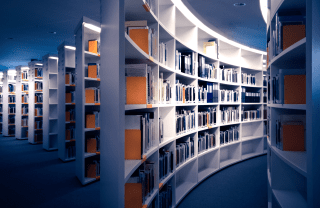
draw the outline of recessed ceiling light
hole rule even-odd
[[[6,39],[12,40],[15,38],[10,38],[12,37]]]
[[[235,3],[234,6],[238,7],[247,5],[244,3]]]
[[[55,34],[56,34],[56,32],[50,32],[48,33]]]

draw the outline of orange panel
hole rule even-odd
[[[69,80],[70,82],[70,75],[69,74],[65,74],[65,84],[70,84]]]
[[[93,114],[87,114],[86,117],[86,128],[95,128],[95,115]]]
[[[86,169],[87,177],[90,178],[96,178],[96,164],[87,164]]]
[[[304,138],[304,126],[302,125],[284,125],[282,126],[283,130],[283,150],[286,151],[305,151]]]
[[[306,104],[306,76],[304,75],[285,75],[284,78],[284,103],[287,104]]]
[[[149,45],[148,36],[149,30],[147,29],[129,29],[129,35],[132,40],[147,54],[149,54]]]
[[[142,207],[142,184],[140,183],[126,183],[125,186],[125,208],[138,208]]]
[[[66,137],[65,139],[68,140],[72,139],[71,138],[71,133],[69,129],[66,129],[65,133]]]
[[[86,138],[86,144],[87,142],[86,146],[87,148],[86,152],[89,153],[96,153],[97,148],[96,150],[97,145],[96,140],[97,139],[92,138],[88,138],[87,140]]]
[[[85,92],[85,97],[86,103],[94,103],[94,90],[92,89],[86,89]]]
[[[65,113],[66,121],[70,121],[70,112],[68,111],[66,112]]]
[[[93,78],[97,78],[97,65],[93,65],[89,64],[88,67],[88,77]]]
[[[283,27],[283,50],[284,50],[292,45],[307,36],[306,35],[305,25],[286,25],[284,26]]]
[[[98,41],[96,40],[89,40],[88,43],[88,51],[94,53],[96,53],[97,55],[98,51]]]
[[[126,77],[126,96],[127,104],[147,104],[146,99],[147,101],[147,97],[146,84],[146,77]]]
[[[128,160],[140,160],[141,158],[141,131],[136,129],[126,129],[125,132],[125,159]]]
[[[71,97],[71,93],[66,93],[65,96],[65,102],[67,103],[71,103],[72,102],[71,99],[72,95]]]

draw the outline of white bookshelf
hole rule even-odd
[[[29,143],[34,144],[43,144],[43,128],[39,128],[35,126],[36,121],[43,121],[43,116],[40,114],[35,115],[35,108],[43,109],[43,102],[36,102],[35,99],[36,94],[43,95],[43,90],[36,90],[35,87],[35,82],[39,82],[42,83],[44,78],[39,75],[37,77],[35,71],[39,69],[43,69],[43,65],[42,61],[32,61],[28,63],[29,71],[28,75],[29,87],[29,104],[28,125],[28,139]]]
[[[319,84],[318,78],[319,74],[318,70],[319,66],[317,51],[320,37],[315,28],[320,20],[318,9],[320,5],[320,2],[315,0],[305,1],[291,0],[274,0],[269,2],[269,11],[267,29],[267,40],[273,45],[274,41],[272,34],[275,29],[276,17],[276,12],[299,11],[306,19],[306,37],[296,42],[276,56],[269,55],[270,60],[267,67],[267,71],[271,79],[271,92],[272,90],[272,78],[281,73],[283,75],[294,75],[301,74],[306,75],[306,104],[273,104],[272,95],[267,105],[270,124],[267,143],[268,161],[268,199],[269,207],[320,207],[320,201],[319,195],[320,191],[320,181],[317,176],[320,174],[319,144],[319,113],[318,109],[319,103],[319,96],[318,92]],[[289,115],[294,114],[305,115],[306,119],[305,124],[305,151],[283,151],[277,148],[276,143],[276,119],[283,114]],[[284,84],[280,82],[280,94],[283,92]]]
[[[0,99],[0,122],[1,120],[0,125],[0,134],[2,134],[3,124],[3,109],[4,103],[3,92],[4,88],[3,90],[4,75],[3,72],[0,72],[0,86],[1,90],[0,95],[1,99],[0,97],[1,101]]]
[[[59,102],[58,101],[58,59],[57,55],[53,55],[47,54],[42,58],[43,68],[43,148],[49,151],[58,150],[58,116],[53,109],[58,109]]]
[[[100,57],[99,52],[96,54],[88,52],[88,40],[97,40],[100,44],[100,23],[94,21],[88,18],[83,17],[75,29],[76,41],[75,61],[76,79],[75,98],[76,104],[75,108],[76,120],[75,132],[76,144],[76,174],[78,178],[83,185],[99,180],[101,176],[91,177],[87,177],[86,172],[88,165],[93,163],[93,160],[100,161],[100,152],[92,153],[86,153],[86,140],[93,137],[100,135],[100,127],[96,126],[93,128],[86,128],[86,115],[91,114],[95,111],[100,112],[100,103],[93,103],[87,104],[85,101],[85,89],[87,88],[100,86],[100,78],[90,78],[86,77],[85,73],[88,63],[93,63],[100,64]]]
[[[22,96],[28,96],[29,94],[28,90],[23,90],[23,85],[29,85],[28,81],[28,77],[22,77],[22,73],[28,73],[29,69],[29,67],[25,66],[18,66],[17,68],[16,66],[17,75],[16,88],[17,86],[16,99],[16,135],[16,139],[21,140],[27,140],[28,138],[28,123],[24,123],[23,120],[27,120],[25,121],[28,122],[28,112],[22,112],[23,108],[28,108],[28,102],[22,102]]]
[[[75,47],[68,44],[64,42],[58,48],[59,67],[58,68],[58,113],[58,154],[60,159],[65,162],[71,161],[75,160],[75,139],[66,140],[66,130],[70,128],[75,127],[75,121],[66,121],[66,111],[71,109],[75,109],[75,103],[66,103],[66,92],[71,92],[75,90],[75,84],[66,84],[65,78],[66,72],[75,73]]]
[[[16,93],[17,89],[15,88],[13,91],[9,92],[9,85],[16,87],[16,71],[15,69],[10,69],[4,72],[3,93],[4,100],[3,111],[3,136],[7,136],[14,137],[15,135],[15,123],[16,109],[9,113],[9,109],[16,108],[16,102],[10,102],[9,97],[10,96],[17,98],[16,97]]]
[[[153,112],[157,122],[161,115],[164,125],[164,138],[162,144],[157,140],[155,146],[145,154],[146,159],[155,162],[157,172],[158,166],[159,154],[154,155],[161,148],[172,149],[175,155],[176,142],[190,137],[194,138],[195,152],[194,157],[189,159],[178,167],[174,166],[173,172],[160,182],[157,173],[154,193],[162,192],[156,187],[160,185],[171,184],[173,193],[173,207],[179,204],[182,199],[199,183],[218,171],[231,165],[253,157],[266,154],[266,139],[264,124],[266,120],[262,118],[260,120],[244,121],[222,124],[219,115],[217,125],[212,128],[198,128],[197,113],[200,109],[208,107],[215,107],[219,110],[228,106],[236,107],[241,114],[241,107],[250,110],[260,109],[262,116],[264,107],[263,98],[263,74],[265,70],[263,63],[266,53],[258,50],[252,49],[229,40],[208,28],[192,15],[180,1],[156,1],[156,12],[146,12],[141,5],[144,1],[134,0],[129,3],[125,2],[124,11],[122,5],[123,1],[102,1],[101,8],[107,15],[102,14],[101,51],[101,81],[103,94],[109,95],[108,99],[117,98],[116,104],[101,104],[108,109],[102,113],[107,122],[101,124],[101,147],[102,151],[101,158],[102,167],[101,172],[101,196],[107,195],[115,199],[110,202],[101,197],[101,205],[109,203],[122,207],[123,199],[118,197],[119,193],[124,193],[123,187],[132,173],[140,167],[139,160],[126,160],[123,164],[124,138],[124,127],[116,127],[115,124],[123,124],[124,114],[137,114],[143,112]],[[169,79],[173,88],[172,102],[168,104],[161,104],[157,102],[151,105],[123,105],[125,89],[124,78],[124,63],[147,63],[155,74],[156,92],[158,94],[158,78],[160,73],[164,74],[165,79]],[[216,68],[223,64],[227,68],[234,68],[238,73],[238,82],[234,83],[217,80],[210,80],[198,77],[197,70],[195,76],[182,73],[175,69],[175,50],[184,51],[193,51],[205,57],[206,63],[215,64]],[[198,87],[199,82],[206,83],[218,83],[218,89],[239,90],[239,103],[199,103],[197,99],[195,103],[182,104],[175,102],[175,88],[174,83],[178,80],[185,84],[192,84]],[[155,29],[158,42],[166,42],[168,56],[167,65],[158,62],[159,56],[151,57],[140,49],[121,28],[124,21],[132,21],[135,20],[148,20],[148,26]],[[175,115],[176,109],[187,109],[196,111],[196,128],[182,134],[175,134]],[[216,143],[215,147],[199,153],[197,145],[199,132],[208,131],[216,134]],[[239,130],[239,140],[228,143],[220,146],[219,132],[231,126],[237,126]],[[242,87],[261,93],[260,103],[241,103],[241,91]],[[206,56],[203,50],[203,43],[209,40],[217,40],[219,47],[219,58]],[[242,71],[256,76],[256,85],[242,84],[240,79]],[[103,164],[121,164],[125,165],[117,167],[111,174]],[[118,29],[108,30],[102,26],[112,24]],[[118,54],[114,55],[111,49],[119,48]],[[117,178],[111,182],[110,178],[123,176],[124,180]],[[111,141],[113,137],[117,137],[118,143]],[[156,135],[160,123],[156,122]],[[140,19],[135,19],[135,9]],[[121,37],[125,40],[125,45],[121,44]],[[113,4],[113,9],[108,8],[108,4]],[[119,68],[118,72],[114,73],[114,67]],[[117,90],[110,93],[110,87]],[[111,13],[115,17],[111,22]],[[120,19],[123,14],[126,20]],[[196,98],[198,98],[198,90],[196,90]],[[116,41],[120,36],[120,43]],[[152,200],[152,196],[148,201]]]

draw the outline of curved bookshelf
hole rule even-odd
[[[139,0],[126,1],[124,12],[126,21],[147,20],[148,26],[156,28],[157,43],[166,42],[168,46],[167,50],[168,56],[167,64],[160,63],[158,54],[154,57],[145,52],[125,33],[124,38],[125,42],[124,47],[125,64],[147,64],[155,71],[156,83],[156,93],[158,93],[159,83],[158,79],[160,73],[166,74],[174,85],[176,80],[182,80],[186,83],[195,84],[198,90],[199,82],[218,84],[218,89],[239,90],[239,101],[232,103],[224,103],[220,101],[213,103],[198,103],[198,92],[196,92],[196,101],[192,103],[180,103],[175,101],[175,92],[173,84],[172,102],[165,104],[158,102],[147,104],[125,104],[124,109],[126,115],[135,115],[147,112],[152,112],[156,121],[156,135],[159,131],[159,117],[166,117],[164,122],[168,122],[173,128],[165,127],[163,142],[156,138],[155,145],[142,155],[142,160],[124,160],[124,183],[128,182],[132,176],[145,161],[153,161],[156,165],[155,169],[156,173],[155,186],[154,190],[150,197],[145,201],[144,206],[149,205],[156,195],[160,195],[164,186],[168,185],[172,186],[173,196],[173,207],[177,205],[191,190],[208,177],[229,166],[247,159],[261,155],[266,154],[267,138],[264,132],[266,119],[246,121],[241,120],[241,111],[242,107],[246,110],[264,110],[266,103],[241,103],[241,89],[245,88],[262,94],[263,88],[262,81],[263,70],[262,63],[267,53],[249,48],[227,39],[216,33],[204,25],[190,13],[180,1],[165,0],[156,2],[155,12],[145,10],[141,5],[147,2]],[[216,68],[223,64],[227,68],[235,68],[238,73],[237,80],[241,79],[241,72],[256,74],[256,85],[243,84],[240,80],[236,83],[223,81],[218,77],[214,79],[199,78],[197,73],[190,75],[175,69],[175,50],[182,51],[192,51],[204,57],[207,63],[215,64]],[[221,117],[218,113],[216,126],[208,127],[198,127],[198,116],[196,116],[195,128],[177,135],[174,126],[175,113],[177,109],[183,109],[194,110],[196,114],[207,107],[216,107],[217,112],[226,107],[234,107],[239,110],[239,121],[227,123],[220,123]],[[160,179],[159,174],[159,153],[161,149],[170,150],[176,159],[176,144],[187,140],[193,137],[195,146],[194,154],[178,166],[174,163],[172,172]],[[239,139],[221,146],[219,140],[219,132],[227,130],[231,127],[238,127]],[[198,138],[204,131],[215,135],[215,146],[198,152]],[[219,47],[219,58],[206,55],[203,50],[203,43],[213,39],[217,40]],[[102,30],[101,38],[105,37]],[[108,45],[101,45],[102,49]],[[100,59],[103,61],[103,52]],[[106,159],[101,156],[101,160]]]

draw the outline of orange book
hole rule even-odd
[[[37,96],[35,96],[35,103],[37,103]]]
[[[292,45],[307,36],[306,35],[305,25],[286,25],[284,26],[283,27],[283,50],[284,50]]]
[[[142,206],[142,184],[140,183],[126,183],[125,186],[125,208],[137,208],[137,207],[141,208]]]
[[[66,93],[65,99],[66,101],[64,102],[69,103],[71,103],[72,102],[71,98],[71,96],[72,98],[71,93]]]
[[[37,116],[37,109],[33,109],[35,110],[35,116]]]
[[[284,103],[287,104],[306,104],[306,75],[285,75],[284,78]]]
[[[37,122],[35,122],[35,129],[37,129]]]
[[[87,164],[86,167],[86,174],[88,178],[96,178],[96,164]]]
[[[185,88],[183,86],[183,90],[182,94],[183,98],[182,99],[184,104],[185,102]]]
[[[129,27],[129,36],[143,51],[147,54],[149,54],[149,39],[148,41],[149,34],[149,30],[147,29],[130,29]]]
[[[24,96],[22,96],[22,103],[24,103]]]
[[[39,70],[35,69],[35,77],[38,77],[37,71]]]
[[[286,124],[282,125],[282,129],[283,145],[283,151],[305,151],[304,138],[304,126],[302,125],[284,125]]]
[[[22,89],[24,89],[22,84],[21,87],[21,91],[25,91]]]
[[[141,130],[135,129],[126,129],[125,132],[125,159],[128,160],[140,160],[141,158]]]
[[[69,74],[65,74],[65,84],[70,84],[69,81],[70,81],[70,77]]]
[[[147,104],[147,92],[146,85],[147,87],[146,81],[146,77],[126,77],[126,104]]]
[[[88,51],[94,53],[96,53],[97,55],[98,51],[98,41],[96,40],[89,40],[88,43]]]
[[[86,128],[95,128],[95,115],[93,114],[87,114],[86,117]]]
[[[67,111],[65,113],[65,118],[67,122],[70,121],[70,113],[71,112]]]
[[[95,92],[94,94],[94,89],[86,89],[85,92],[85,101],[86,99],[85,103],[95,103],[94,100],[94,96]]]
[[[71,138],[71,133],[69,129],[66,129],[65,134],[66,139],[65,137],[66,140],[70,140]]]
[[[86,141],[86,149],[87,147],[86,152],[89,153],[96,153],[97,151],[96,147],[97,147],[96,139],[94,138],[88,138]]]
[[[97,65],[95,64],[88,64],[88,77],[93,78],[97,78]]]

